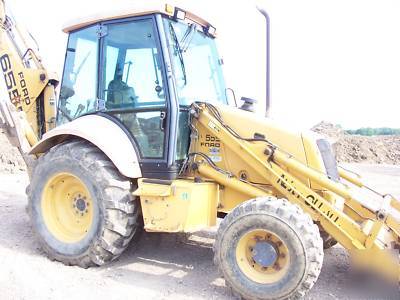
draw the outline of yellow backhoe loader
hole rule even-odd
[[[99,14],[71,22],[63,29],[69,36],[58,100],[55,95],[58,79],[46,70],[35,48],[30,46],[29,38],[14,20],[0,0],[0,63],[10,99],[1,103],[3,122],[12,142],[20,149],[29,167],[28,210],[34,231],[48,257],[66,264],[87,267],[105,264],[117,258],[131,242],[136,243],[142,230],[150,232],[193,232],[216,225],[218,217],[222,219],[214,244],[215,262],[232,291],[243,299],[272,299],[301,298],[313,286],[319,276],[323,259],[323,248],[339,242],[359,265],[380,273],[395,282],[399,281],[400,202],[390,195],[376,195],[366,198],[355,192],[365,187],[360,178],[338,167],[329,141],[315,134],[292,132],[266,118],[252,114],[253,101],[247,98],[242,108],[228,101],[221,60],[216,47],[216,29],[205,20],[188,11],[171,5],[133,8]]]

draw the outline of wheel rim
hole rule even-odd
[[[51,177],[46,184],[42,196],[41,203],[42,213],[46,227],[55,238],[65,243],[74,243],[78,242],[84,238],[90,229],[93,219],[93,202],[86,186],[78,177],[68,173],[60,173]]]
[[[237,263],[242,272],[250,279],[255,282],[263,284],[269,284],[277,282],[282,279],[287,272],[289,267],[290,259],[289,251],[285,243],[275,234],[264,229],[250,230],[240,238],[236,248],[236,255]]]

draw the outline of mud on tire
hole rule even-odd
[[[140,204],[131,194],[132,187],[129,179],[122,176],[110,160],[96,147],[86,141],[74,140],[56,146],[39,158],[38,163],[34,170],[30,186],[28,190],[28,211],[34,232],[38,238],[42,248],[50,259],[59,261],[67,265],[77,265],[84,268],[92,266],[105,264],[119,257],[126,248],[132,239],[137,240],[142,231],[142,226],[140,220]],[[61,173],[71,174],[83,182],[90,194],[93,204],[93,215],[90,228],[82,239],[76,242],[68,243],[57,238],[47,226],[43,216],[42,203],[43,194],[47,183],[52,176]]]
[[[263,197],[247,201],[240,205],[227,215],[221,223],[214,246],[214,262],[218,267],[233,294],[240,299],[300,299],[312,288],[318,277],[323,263],[323,245],[318,228],[312,221],[310,217],[301,210],[301,208],[285,200],[272,197]],[[255,268],[256,260],[262,260],[258,257],[250,258],[250,273],[246,273],[241,265],[243,260],[239,258],[242,240],[252,232],[261,229],[270,232],[272,236],[279,237],[281,245],[284,244],[290,259],[286,260],[285,271],[280,273],[276,280],[271,275],[272,280],[263,282],[264,273],[258,274],[252,278],[248,274],[253,274],[251,267]],[[269,270],[266,264],[256,270]],[[277,248],[277,263],[280,255]],[[256,236],[257,244],[260,240]],[[249,249],[253,251],[253,244]]]

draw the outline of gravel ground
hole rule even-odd
[[[0,117],[0,173],[17,173],[22,171],[26,171],[26,165],[17,148],[13,147],[9,142],[4,133],[4,131],[1,127],[1,123],[2,121]]]
[[[24,191],[28,180],[23,172],[14,174],[0,174],[0,219],[2,224],[0,231],[0,299],[117,299],[232,299],[212,262],[212,239],[213,231],[192,236],[186,241],[178,235],[168,234],[145,234],[137,246],[132,245],[119,260],[105,267],[94,268],[85,270],[77,267],[68,267],[56,262],[52,262],[45,257],[32,234],[28,218],[25,212],[26,199]],[[400,294],[393,295],[392,290],[377,278],[359,278],[352,272],[346,251],[338,245],[325,252],[324,265],[319,279],[307,298],[316,299],[400,299]],[[400,196],[400,166],[348,165],[346,166],[360,172],[372,185],[385,191]]]

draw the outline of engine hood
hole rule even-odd
[[[302,163],[312,168],[320,171],[326,173],[326,170],[321,152],[318,146],[318,141],[324,140],[324,137],[311,131],[303,131],[305,132],[296,131],[287,126],[278,123],[268,118],[246,111],[233,107],[222,105],[215,105],[219,112],[224,122],[237,132],[242,138],[262,138],[268,140],[282,150],[288,153]],[[229,161],[221,164],[221,167],[228,167],[229,170],[236,174],[240,173],[240,169],[244,166],[238,162],[240,158],[232,156],[224,159]],[[258,152],[262,153],[265,149],[265,144],[261,143],[254,143],[254,147],[260,148]],[[303,182],[316,188],[318,187],[310,183],[308,179],[300,176],[296,174],[299,178],[303,179]],[[228,150],[223,150],[226,157],[231,155]],[[255,182],[258,178],[253,178]]]
[[[313,133],[304,133],[297,131],[295,131],[288,126],[285,126],[265,117],[233,107],[222,105],[217,106],[217,107],[223,118],[223,120],[244,138],[253,138],[258,136],[262,136],[266,139],[287,152],[288,152],[302,162],[307,163],[306,157],[303,144],[303,136],[313,136]]]

